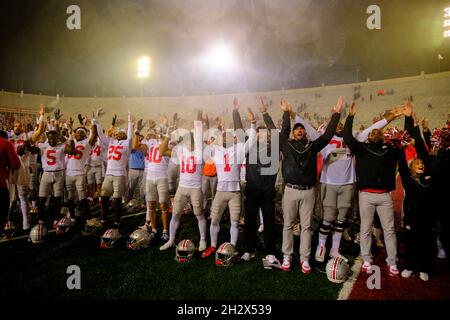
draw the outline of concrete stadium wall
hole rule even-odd
[[[259,105],[258,97],[263,95],[270,104],[269,112],[275,120],[281,119],[281,112],[278,106],[279,97],[284,97],[291,102],[295,110],[301,103],[307,103],[307,111],[311,116],[315,113],[322,116],[329,116],[331,108],[339,95],[343,95],[349,103],[353,98],[353,88],[359,84],[361,97],[356,100],[358,111],[355,120],[355,126],[371,124],[373,118],[393,106],[402,104],[408,96],[413,96],[415,107],[420,116],[429,117],[431,127],[441,126],[447,119],[450,112],[450,71],[436,74],[422,75],[411,77],[348,84],[291,90],[284,90],[267,92],[243,93],[202,96],[150,97],[139,98],[135,97],[112,98],[90,97],[56,97],[40,95],[24,94],[0,91],[0,107],[27,108],[37,108],[42,103],[48,106],[59,106],[66,119],[70,116],[75,117],[78,113],[89,114],[95,109],[101,106],[107,113],[103,116],[102,121],[104,125],[108,125],[115,112],[120,119],[125,119],[128,109],[138,118],[159,120],[162,114],[166,114],[170,119],[176,111],[181,118],[194,119],[194,110],[200,108],[209,114],[210,119],[216,116],[224,117],[226,124],[231,126],[231,119],[232,101],[235,96],[241,101],[241,114],[245,115],[246,107],[250,106],[257,112]],[[376,89],[394,90],[394,95],[376,96]],[[429,103],[433,104],[431,109],[427,107]],[[373,100],[369,99],[371,93]],[[403,125],[398,122],[396,125]]]

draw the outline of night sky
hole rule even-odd
[[[152,58],[151,78],[144,83],[144,94],[157,96],[213,94],[248,91],[261,91],[318,86],[322,83],[331,84],[354,82],[358,72],[359,80],[368,78],[374,80],[420,74],[421,69],[427,73],[438,72],[437,54],[441,54],[445,59],[441,61],[441,71],[450,70],[450,38],[443,39],[443,8],[450,5],[450,0],[391,0],[387,1],[345,0],[225,0],[219,1],[199,0],[94,0],[1,0],[0,5],[0,89],[11,91],[71,96],[139,96],[140,84],[136,76],[136,59],[145,53]],[[210,71],[198,64],[199,57],[216,41],[224,41],[234,48],[240,64],[239,70],[222,73]],[[67,7],[73,3],[81,7],[81,30],[70,31],[66,28]],[[381,30],[366,29],[367,7],[373,3],[381,7]]]

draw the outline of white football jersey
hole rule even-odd
[[[43,143],[38,143],[38,147],[41,151],[41,159],[43,170],[47,172],[57,171],[64,170],[65,166],[65,152],[64,154],[65,147],[64,143],[59,144],[54,147],[50,146],[48,142]]]
[[[93,166],[101,166],[103,161],[106,160],[107,156],[105,150],[105,148],[103,148],[101,143],[97,140],[97,142],[93,145],[89,154],[88,165]]]
[[[82,175],[86,173],[85,168],[92,148],[91,147],[88,139],[85,139],[81,141],[75,141],[75,155],[66,154],[67,158],[66,173],[67,176],[73,176]]]
[[[191,150],[187,147],[182,145],[178,145],[173,149],[172,153],[176,153],[180,167],[179,186],[189,188],[201,188],[202,184],[203,168],[203,163],[201,158],[198,158],[199,153]]]
[[[241,167],[242,163],[245,158],[244,147],[244,143],[238,143],[229,148],[225,148],[221,146],[214,146],[213,151],[213,160],[216,166],[218,180],[217,191],[240,191],[240,175]]]
[[[321,183],[336,185],[340,185],[353,184],[356,180],[355,168],[353,160],[353,156],[349,148],[345,144],[342,137],[334,136],[333,137],[327,146],[320,151],[323,157],[323,162],[320,180]]]
[[[130,152],[131,150],[130,146],[130,142],[128,139],[122,140],[111,139],[111,142],[109,143],[107,157],[108,157],[106,175],[119,176],[127,176],[127,167],[129,159]]]
[[[13,131],[9,139],[10,141],[17,153],[18,148],[24,147],[25,141],[30,140],[32,134],[20,133],[22,134],[16,135]]]
[[[146,159],[147,165],[147,180],[160,179],[164,178],[164,180],[168,178],[167,174],[168,166],[170,159],[169,157],[161,156],[159,152],[159,147],[160,143],[159,140],[153,139],[143,140],[141,144],[146,144],[148,148],[148,151]]]

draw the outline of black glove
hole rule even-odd
[[[145,125],[143,123],[143,119],[139,119],[137,123],[137,130],[140,131],[144,128]]]
[[[58,108],[59,109],[55,109],[54,113],[55,117],[55,120],[59,121],[61,119],[62,115],[60,109]]]
[[[83,118],[81,114],[78,114],[78,119],[81,125],[83,125]]]

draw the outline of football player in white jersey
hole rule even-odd
[[[37,145],[41,152],[41,160],[43,169],[43,173],[40,182],[39,188],[38,211],[38,219],[40,224],[44,223],[45,219],[47,222],[49,218],[53,218],[53,226],[55,227],[58,220],[62,204],[61,202],[64,191],[65,151],[69,152],[70,147],[64,143],[66,139],[60,135],[59,126],[55,126],[57,130],[47,131],[47,140]],[[46,213],[45,207],[48,195],[52,195],[52,199],[54,204],[53,217],[49,217]],[[74,134],[69,138],[74,140]]]
[[[44,117],[45,107],[41,104],[39,113],[40,115],[38,128],[35,133],[29,132],[25,132],[21,122],[18,120],[15,121],[13,130],[9,140],[18,154],[21,158],[22,164],[26,170],[30,169],[35,157],[31,152],[35,153],[35,148],[31,147],[38,139],[42,132],[44,131],[45,125]],[[20,206],[22,214],[23,220],[22,219],[23,225],[22,226],[23,230],[28,230],[30,227],[28,213],[30,186],[30,181],[25,185],[17,185],[17,191],[20,202]]]
[[[179,185],[174,198],[172,217],[170,223],[170,237],[168,241],[159,248],[163,251],[175,246],[176,233],[179,226],[183,209],[189,200],[193,207],[193,211],[198,221],[198,225],[200,236],[200,240],[198,249],[200,252],[206,250],[206,220],[203,213],[203,209],[202,178],[203,174],[202,129],[202,118],[200,110],[196,121],[194,121],[194,134],[190,133],[183,136],[183,141],[171,150],[168,149],[169,137],[165,138],[160,147],[161,154],[167,156],[177,155],[176,159],[171,158],[171,161],[180,161],[180,176]]]
[[[140,145],[137,140],[133,148],[136,149],[143,148],[142,145],[146,146],[146,160],[147,164],[146,191],[147,210],[146,221],[142,228],[151,229],[152,237],[155,237],[157,233],[156,206],[157,199],[159,202],[161,213],[161,218],[163,226],[163,232],[161,238],[163,242],[169,241],[168,226],[168,211],[169,191],[168,176],[167,174],[170,158],[160,154],[159,149],[161,141],[155,130],[147,136],[147,139],[142,141]],[[167,118],[164,116],[163,125],[167,127]]]
[[[128,129],[126,133],[124,129],[116,129],[113,137],[111,138],[107,137],[103,134],[101,126],[97,122],[97,131],[101,143],[108,143],[108,155],[106,175],[102,185],[101,196],[101,209],[100,218],[103,224],[109,213],[109,202],[111,195],[113,198],[110,208],[116,213],[115,222],[115,226],[120,226],[120,221],[122,210],[122,198],[126,190],[128,171],[127,169],[129,157],[131,150],[132,132],[131,113],[128,111]]]
[[[108,145],[103,145],[97,137],[95,142],[90,151],[87,164],[88,166],[87,174],[88,190],[88,199],[91,201],[98,200],[101,195],[101,189],[104,176],[104,163],[107,159],[106,152]]]
[[[315,260],[321,262],[325,261],[326,247],[325,247],[328,235],[332,233],[332,247],[330,253],[330,257],[336,257],[340,256],[340,244],[347,217],[353,204],[353,198],[356,179],[355,167],[353,159],[353,155],[350,150],[345,144],[343,138],[343,124],[339,121],[335,134],[327,146],[321,150],[323,161],[322,169],[320,177],[321,189],[321,197],[323,209],[323,217],[319,231],[319,241],[316,251]],[[374,129],[381,129],[394,119],[393,114],[389,113],[385,117],[360,133],[354,132],[356,139],[362,142],[366,141],[370,132]],[[295,122],[304,125],[305,129],[312,141],[321,135],[302,118],[294,113],[290,115],[295,118]],[[356,103],[352,102],[352,106]]]
[[[231,245],[236,246],[239,233],[239,221],[241,209],[240,176],[240,170],[246,154],[250,148],[256,141],[256,121],[253,113],[249,107],[247,117],[251,124],[248,140],[244,143],[240,142],[235,143],[235,136],[226,131],[218,138],[219,145],[215,145],[211,148],[213,161],[216,165],[218,180],[217,190],[211,208],[211,222],[210,229],[211,245],[202,255],[203,258],[207,258],[216,251],[218,234],[220,230],[220,221],[224,211],[228,204],[230,215],[230,220],[231,224],[230,229]],[[236,97],[233,102],[235,109],[240,107]]]
[[[87,139],[87,131],[85,127],[79,127],[74,130],[75,136],[75,140],[69,140],[70,152],[66,154],[67,159],[66,166],[66,170],[65,183],[68,194],[68,206],[71,218],[75,218],[75,197],[77,193],[78,199],[78,208],[81,214],[82,221],[83,219],[84,221],[89,213],[89,206],[87,201],[86,188],[86,164],[91,150],[97,139],[97,126],[92,123],[90,130],[90,135]],[[93,123],[95,123],[95,119],[93,119]]]

